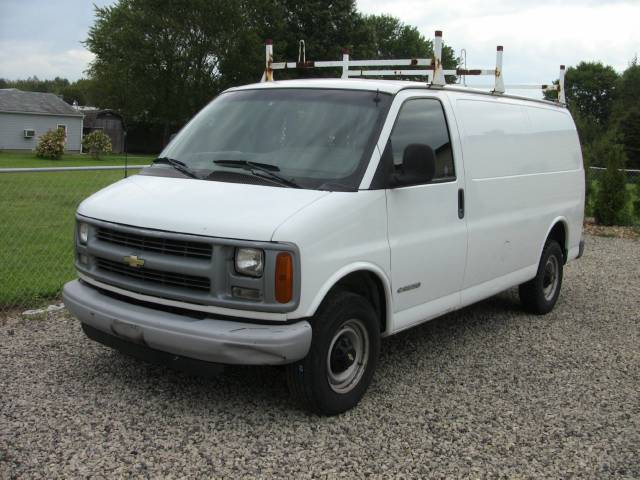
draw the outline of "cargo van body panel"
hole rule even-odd
[[[567,110],[555,107],[547,107],[511,99],[474,99],[462,94],[451,94],[454,98],[454,104],[461,135],[467,182],[469,248],[466,273],[463,288],[468,289],[495,280],[496,286],[501,284],[500,277],[528,269],[534,276],[541,250],[547,235],[557,219],[562,218],[567,226],[567,243],[564,247],[570,250],[578,245],[581,237],[584,199],[584,174],[578,140],[574,124]]]

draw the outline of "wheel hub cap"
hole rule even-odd
[[[544,296],[546,300],[551,300],[554,296],[556,292],[558,286],[559,280],[559,265],[557,257],[552,255],[547,260],[545,265],[542,284]]]
[[[331,388],[338,393],[346,393],[352,390],[358,384],[366,369],[369,352],[369,340],[365,326],[360,320],[352,319],[345,322],[336,332],[330,343],[327,355],[327,379]]]

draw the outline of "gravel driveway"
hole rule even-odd
[[[49,314],[48,318],[0,321],[0,478],[112,477],[318,477],[415,476],[440,478],[493,476],[527,478],[605,477],[640,478],[640,241],[587,237],[586,257],[567,266],[563,289],[556,310],[543,318],[522,313],[514,290],[383,341],[380,367],[365,398],[356,409],[335,418],[312,417],[290,404],[282,372],[274,368],[231,368],[215,379],[196,378],[136,361],[86,340],[77,322],[64,313]]]

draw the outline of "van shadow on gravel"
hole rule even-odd
[[[76,372],[68,371],[68,378],[88,380],[94,385],[94,391],[89,388],[82,389],[88,393],[95,391],[108,395],[115,390],[119,396],[129,397],[137,403],[171,403],[172,407],[187,411],[191,409],[201,412],[203,404],[225,410],[241,410],[258,406],[263,409],[303,413],[289,399],[283,367],[227,366],[220,375],[206,377],[193,375],[165,367],[150,364],[104,347],[89,340],[80,331],[80,342],[84,349],[83,361],[68,366]],[[408,384],[416,378],[431,374],[429,362],[441,366],[460,354],[460,342],[468,344],[465,338],[485,337],[527,317],[517,301],[517,294],[509,291],[456,312],[451,313],[386,339],[382,341],[380,360],[371,389],[375,391],[384,383],[382,390],[391,396],[395,383]]]

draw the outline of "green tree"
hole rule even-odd
[[[222,87],[255,82],[260,79],[264,68],[264,41],[271,38],[274,43],[274,61],[296,60],[298,56],[299,39],[306,42],[306,60],[324,60],[341,58],[341,48],[352,48],[358,42],[362,27],[362,17],[357,11],[354,0],[312,0],[305,2],[294,0],[239,0],[242,27],[232,38],[232,47],[221,61]],[[336,71],[312,69],[293,72],[278,71],[275,76],[279,79],[324,76],[336,76]]]
[[[640,97],[640,67],[637,56],[631,60],[628,68],[623,72],[619,79],[616,89],[617,89],[616,96],[617,106],[623,108],[627,108],[638,104]]]
[[[628,160],[627,164],[629,168],[640,168],[640,65],[638,65],[637,56],[631,62],[629,66],[622,74],[617,85],[616,100],[614,110],[615,126],[620,131]]]
[[[621,136],[627,158],[627,168],[640,169],[640,107],[635,107],[631,107],[626,111],[620,115],[616,124]]]
[[[188,2],[177,2],[170,0],[121,0],[114,5],[96,9],[96,21],[90,30],[86,44],[96,57],[90,68],[90,75],[100,86],[101,94],[96,100],[99,106],[117,109],[131,120],[163,125],[165,143],[173,129],[181,125],[220,90],[220,60],[231,47],[231,39],[241,26],[238,3],[221,0],[195,0]]]
[[[422,35],[416,27],[405,24],[395,17],[388,15],[369,15],[362,18],[361,48],[354,48],[355,58],[378,59],[407,58],[431,58],[433,54],[433,42]],[[442,54],[443,65],[445,69],[455,69],[458,63],[454,50],[444,44]],[[447,76],[447,82],[451,83],[455,81],[456,76]]]
[[[592,118],[600,126],[607,126],[614,104],[618,73],[610,66],[606,66],[599,62],[586,62],[582,61],[575,67],[567,68],[565,79],[566,100],[569,107],[578,112],[585,118]]]
[[[616,132],[610,132],[591,145],[591,156],[603,159],[606,169],[599,181],[599,186],[595,201],[594,214],[596,222],[605,225],[623,225],[628,223],[628,214],[626,210],[628,199],[628,192],[626,188],[626,180],[624,172],[626,157],[623,145],[619,143]]]

